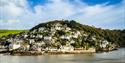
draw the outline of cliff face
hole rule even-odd
[[[46,23],[42,23],[34,27],[27,32],[25,32],[15,35],[11,35],[8,37],[6,37],[6,41],[13,43],[22,43],[20,44],[24,46],[24,48],[27,48],[23,45],[30,45],[30,48],[28,49],[32,50],[36,48],[57,48],[57,49],[63,46],[67,46],[75,48],[81,48],[85,49],[94,48],[97,50],[105,51],[114,49],[120,45],[115,39],[119,39],[120,37],[119,38],[120,33],[118,31],[106,30],[101,29],[90,26],[84,25],[78,23],[73,20],[72,21],[64,20],[60,21],[58,20],[54,20],[56,21],[51,21]],[[114,38],[114,36],[119,36],[116,38]],[[113,32],[114,34],[110,33]]]

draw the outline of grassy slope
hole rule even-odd
[[[10,34],[15,34],[26,31],[28,30],[0,30],[0,37],[9,35]]]

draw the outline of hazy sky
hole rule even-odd
[[[99,27],[103,28],[112,29],[125,29],[125,0],[0,0],[0,29],[29,29],[40,23],[44,22],[49,21],[60,19],[60,20],[63,19],[75,20],[80,23],[88,25],[93,25],[99,28]]]

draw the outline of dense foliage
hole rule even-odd
[[[124,46],[125,44],[125,30],[112,30],[106,29],[96,28],[93,26],[83,25],[73,20],[69,21],[70,20],[64,20],[60,21],[58,20],[54,20],[56,21],[51,21],[46,23],[42,23],[34,27],[29,31],[31,31],[35,29],[38,29],[40,27],[46,27],[50,28],[51,26],[50,27],[48,26],[54,23],[60,23],[64,25],[67,24],[68,26],[69,27],[75,30],[83,30],[87,33],[90,33],[90,37],[92,35],[94,35],[99,38],[104,37],[105,40],[106,38],[109,42],[114,43],[116,43],[120,45],[120,46]],[[61,32],[57,32],[60,34],[64,34],[64,32],[60,31]],[[73,45],[75,44],[72,45],[77,46],[78,44]]]

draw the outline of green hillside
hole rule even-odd
[[[26,30],[0,30],[0,37],[9,35],[10,34],[17,34],[21,32],[28,31]]]

